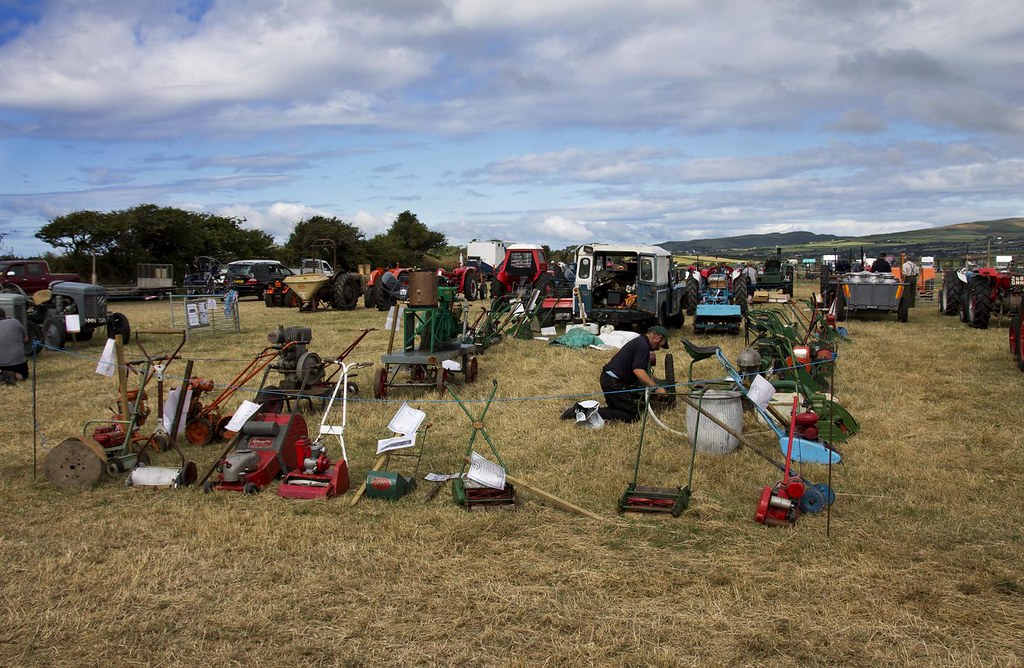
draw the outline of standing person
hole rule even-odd
[[[910,292],[910,307],[916,307],[916,300],[917,284],[920,271],[919,267],[912,259],[912,255],[907,254],[901,269],[903,280],[907,284],[907,288]]]
[[[748,293],[752,295],[753,291],[756,287],[757,279],[757,270],[749,260],[742,271],[742,275],[745,276],[749,287]]]
[[[27,360],[24,347],[28,342],[29,338],[25,329],[21,322],[15,319],[7,318],[4,310],[0,307],[0,372],[6,381],[11,378],[15,380],[25,380],[29,375]]]
[[[875,273],[890,273],[892,269],[890,264],[886,259],[885,253],[880,253],[878,257],[872,263],[871,271]]]
[[[625,422],[635,422],[640,416],[640,401],[642,397],[641,392],[631,391],[645,386],[655,389],[654,394],[665,394],[666,390],[658,385],[648,372],[654,356],[654,351],[660,349],[668,349],[668,331],[660,325],[654,325],[646,333],[627,342],[602,369],[600,384],[607,406],[600,409],[599,413],[605,421],[614,420]]]

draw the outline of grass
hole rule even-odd
[[[479,382],[455,388],[477,413],[495,378],[500,388],[485,425],[513,474],[608,519],[599,523],[550,507],[524,491],[517,512],[468,513],[454,506],[447,490],[428,502],[429,482],[399,502],[285,501],[270,490],[253,497],[225,493],[129,491],[109,480],[81,492],[58,492],[41,473],[33,480],[31,384],[1,388],[0,445],[0,558],[3,562],[0,665],[131,665],[205,663],[213,665],[367,665],[479,663],[485,665],[672,665],[1015,666],[1024,654],[1022,530],[1021,378],[1006,349],[1006,329],[972,330],[922,301],[904,326],[889,318],[850,321],[851,342],[840,350],[835,395],[860,420],[863,432],[842,448],[845,464],[832,470],[836,501],[826,535],[826,516],[803,516],[793,529],[766,528],[751,521],[760,488],[778,480],[780,473],[750,452],[697,457],[692,505],[679,519],[617,517],[614,506],[631,477],[639,426],[611,426],[597,432],[579,430],[557,416],[579,396],[598,392],[597,377],[607,353],[559,349],[536,341],[505,341],[481,356]],[[198,374],[225,384],[265,343],[265,331],[279,324],[312,326],[312,349],[326,357],[340,353],[364,327],[382,327],[377,311],[303,314],[244,301],[241,334],[190,341],[185,350]],[[359,400],[350,404],[346,438],[354,481],[359,481],[372,462],[375,444],[402,399],[425,410],[432,423],[421,471],[457,472],[472,425],[457,406],[431,392],[395,391],[395,403],[370,400],[369,374],[361,375]],[[93,373],[101,341],[63,353],[45,353],[37,363],[39,437],[49,446],[80,432],[85,420],[103,417],[114,402],[114,382]],[[685,484],[689,448],[684,439],[649,428],[640,482],[662,486]],[[135,329],[168,327],[167,303],[124,304]],[[380,362],[388,337],[378,329],[348,359]],[[223,446],[184,448],[204,471]],[[743,338],[709,337],[735,359]],[[672,348],[680,374],[689,363],[673,331]],[[773,439],[748,421],[749,433],[770,451]],[[662,413],[665,423],[682,430],[683,410]],[[702,378],[721,375],[713,360],[695,367]],[[817,483],[828,478],[825,468],[807,466],[804,473]],[[149,350],[171,349],[171,339],[153,336]],[[314,430],[319,414],[306,415]]]

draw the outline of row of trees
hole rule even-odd
[[[395,261],[403,266],[436,265],[447,248],[446,235],[428,229],[410,210],[399,214],[388,230],[369,239],[356,227],[337,218],[317,216],[295,223],[287,241],[279,247],[271,235],[261,231],[242,229],[243,219],[144,204],[130,209],[110,212],[77,211],[55,218],[36,233],[37,238],[63,251],[62,255],[48,256],[58,270],[79,272],[83,277],[91,274],[94,258],[100,281],[110,284],[134,282],[138,263],[165,263],[174,265],[175,279],[181,281],[197,256],[212,256],[224,262],[247,258],[277,259],[293,267],[303,258],[311,256],[311,249],[318,240],[327,239],[336,243],[339,269],[355,270],[359,264],[385,265]],[[330,252],[321,254],[325,259],[334,260]]]

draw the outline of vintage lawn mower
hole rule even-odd
[[[352,501],[351,505],[355,506],[364,495],[368,498],[395,501],[414,491],[417,485],[417,475],[425,445],[426,435],[432,423],[423,424],[426,414],[403,403],[390,422],[388,427],[396,436],[378,441],[378,457]],[[415,463],[412,474],[408,476],[389,469],[393,458],[413,458]],[[413,452],[406,452],[418,443],[419,447]]]
[[[766,485],[762,491],[754,519],[759,523],[771,526],[793,526],[801,513],[818,514],[834,502],[835,496],[828,485],[810,483],[791,471],[793,445],[800,427],[802,414],[797,413],[798,407],[798,398],[794,396],[783,479],[774,485]],[[814,428],[806,417],[803,426],[804,430]]]
[[[255,399],[256,403],[262,403],[264,412],[279,412],[305,400],[312,411],[314,398],[322,401],[325,406],[334,389],[334,378],[343,368],[339,366],[327,375],[326,370],[331,362],[338,363],[344,360],[373,328],[366,329],[338,356],[325,362],[317,353],[307,350],[313,334],[309,327],[280,327],[268,333],[268,339],[281,353],[274,362],[265,368]],[[351,394],[358,394],[358,387],[349,374],[347,392]],[[278,374],[280,378],[276,385],[266,385],[271,372]]]
[[[285,472],[298,468],[298,446],[301,440],[308,443],[308,434],[305,420],[298,414],[258,413],[242,425],[221,456],[210,468],[201,480],[204,493],[216,490],[232,491],[255,495]],[[216,479],[209,479],[214,472],[218,473]]]
[[[278,495],[285,498],[311,499],[332,497],[346,492],[351,484],[344,435],[347,419],[348,378],[350,370],[373,365],[369,363],[346,364],[336,360],[328,363],[338,365],[341,372],[329,398],[321,421],[316,439],[301,438],[296,441],[296,457],[297,467],[287,473],[278,488]],[[341,459],[332,463],[327,453],[326,439],[330,436],[336,437],[341,453]],[[340,423],[328,424],[329,420],[340,411]],[[334,407],[341,391],[340,410]]]
[[[115,338],[116,364],[119,391],[118,406],[111,418],[91,420],[84,425],[82,436],[66,438],[47,453],[45,460],[46,477],[55,485],[62,488],[84,488],[95,484],[104,473],[112,478],[135,467],[140,458],[139,449],[148,440],[139,433],[150,411],[144,385],[150,376],[150,366],[148,361],[144,363],[138,387],[129,391],[127,387],[128,366],[125,362],[122,342],[118,334]],[[141,460],[148,462],[148,453],[141,453]]]
[[[618,505],[619,512],[652,513],[668,513],[677,518],[688,506],[692,491],[692,483],[696,449],[696,437],[692,441],[688,480],[686,487],[661,487],[643,486],[638,484],[640,464],[648,415],[650,411],[650,390],[644,392],[644,409],[633,479],[620,499]]]
[[[197,468],[195,463],[186,459],[184,454],[177,443],[177,433],[182,412],[185,407],[185,392],[178,394],[178,399],[171,417],[171,430],[169,434],[164,430],[164,420],[160,421],[156,431],[145,443],[139,453],[138,461],[125,480],[125,486],[133,489],[146,488],[152,489],[163,488],[177,488],[193,484],[197,477]],[[180,458],[180,467],[148,466],[147,448],[154,448],[158,443],[166,443],[160,449],[167,450],[173,448]],[[190,377],[193,361],[188,360],[184,377]]]
[[[683,338],[682,343],[688,354],[693,358],[694,362],[715,356],[729,377],[727,382],[731,381],[737,390],[743,394],[768,426],[777,434],[781,452],[787,452],[787,433],[785,427],[786,421],[773,414],[770,410],[750,399],[743,375],[731,363],[718,346],[698,346]],[[803,463],[840,463],[841,459],[839,454],[825,443],[807,438],[796,438],[793,444],[794,460]]]
[[[472,423],[472,429],[466,450],[460,477],[453,480],[452,493],[456,504],[470,511],[501,509],[514,509],[518,503],[515,487],[507,481],[503,488],[499,489],[483,485],[465,477],[467,463],[473,452],[473,445],[478,434],[482,435],[501,468],[507,471],[507,468],[485,428],[484,419],[496,394],[498,386],[497,380],[494,380],[491,392],[479,417],[474,417],[463,402],[449,386],[448,391]]]
[[[186,390],[190,395],[186,416],[185,433],[186,440],[193,445],[206,445],[216,437],[225,436],[224,428],[230,420],[232,414],[224,414],[223,409],[227,401],[240,389],[246,387],[247,383],[274,361],[289,346],[285,345],[272,345],[257,354],[212,401],[204,405],[201,399],[202,395],[214,390],[215,384],[212,380],[200,378],[188,378]]]

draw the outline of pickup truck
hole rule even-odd
[[[50,272],[47,262],[43,260],[5,260],[0,263],[0,288],[16,288],[28,296],[33,295],[37,291],[49,288],[50,284],[55,281],[69,281],[76,282],[80,281],[80,275],[71,273],[55,274]]]

